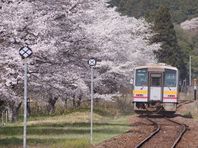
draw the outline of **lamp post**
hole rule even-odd
[[[24,122],[23,137],[23,148],[27,148],[27,141],[26,143],[27,139],[27,82],[28,84],[27,79],[27,75],[28,67],[27,58],[29,58],[32,54],[33,53],[31,49],[32,48],[30,48],[27,46],[20,48],[19,53],[22,58],[24,61]]]
[[[97,62],[95,58],[90,58],[88,61],[88,63],[91,68],[91,107],[90,122],[90,142],[92,145],[93,137],[93,74],[94,76],[93,68],[96,64]]]

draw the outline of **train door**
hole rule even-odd
[[[161,101],[162,99],[162,73],[150,73],[149,78],[150,76],[149,81],[150,79],[149,94],[149,100],[152,101]]]

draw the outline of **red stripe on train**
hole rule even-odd
[[[163,99],[177,99],[177,97],[171,97],[173,98],[167,97],[163,97]]]
[[[138,99],[145,98],[143,99],[147,98],[146,99],[149,97],[139,96],[135,96],[132,98],[136,98]]]
[[[145,99],[148,99],[148,97],[139,96],[135,96],[132,98],[139,99],[143,99],[141,98]],[[163,99],[178,99],[175,97],[172,98],[168,97],[163,97]]]

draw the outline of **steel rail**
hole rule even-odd
[[[187,104],[194,102],[193,100],[185,100],[184,102],[180,102],[177,106],[177,108],[179,108],[184,105]]]
[[[165,119],[167,120],[174,123],[179,125],[182,126],[182,129],[176,140],[174,142],[172,146],[171,147],[171,148],[175,148],[176,146],[179,142],[184,134],[187,130],[187,126],[184,124],[182,124],[176,121],[166,118]]]
[[[142,146],[150,139],[157,133],[160,131],[160,125],[158,124],[154,121],[148,118],[146,118],[147,120],[151,122],[156,126],[158,127],[152,132],[152,133],[139,143],[138,142],[138,146],[137,144],[135,148],[140,148]]]

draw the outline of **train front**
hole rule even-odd
[[[133,96],[134,110],[139,113],[144,112],[159,112],[164,111],[174,113],[176,110],[176,106],[178,98],[178,69],[175,67],[164,65],[151,65],[149,66],[145,66],[137,67],[134,72],[134,85]]]

